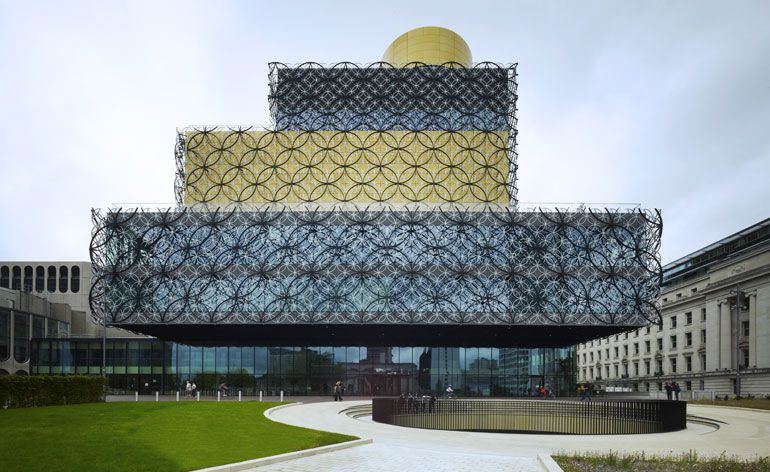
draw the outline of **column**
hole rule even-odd
[[[722,300],[719,307],[720,319],[719,340],[720,362],[719,367],[722,368],[733,369],[732,357],[733,358],[732,352],[733,350],[732,341],[732,319],[730,306],[730,302],[727,300]]]
[[[715,299],[707,300],[706,307],[706,322],[704,323],[706,331],[706,362],[707,360],[706,370],[711,371],[715,371],[719,369],[720,365],[720,312],[720,303]],[[700,333],[698,333],[698,341],[700,341]]]
[[[749,367],[758,366],[757,357],[758,344],[757,343],[757,306],[756,308],[757,296],[755,292],[748,295],[749,307],[749,331]]]
[[[756,359],[758,368],[766,368],[770,367],[770,286],[766,285],[767,286],[759,287],[752,300],[751,312],[755,314],[756,324],[756,328],[750,327],[756,338]]]

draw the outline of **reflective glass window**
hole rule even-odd
[[[47,269],[47,292],[55,292],[56,290],[57,279],[56,278],[56,268],[53,266],[49,266]]]
[[[5,288],[9,288],[10,278],[10,271],[8,267],[7,266],[3,266],[1,267],[0,268],[0,287]]]
[[[58,337],[59,333],[58,332],[58,321],[53,319],[48,318],[47,320],[46,318],[47,326],[47,337],[51,337],[53,338]]]
[[[190,368],[191,372],[194,376],[203,373],[203,348],[196,346],[190,346]]]
[[[129,374],[138,374],[139,372],[140,358],[139,341],[129,341],[127,349],[126,366],[126,372]]]
[[[114,341],[112,345],[112,351],[111,349],[112,357],[112,361],[111,363],[113,371],[117,374],[126,374],[126,358],[127,352],[126,345],[126,341]],[[108,373],[110,368],[108,365],[107,369]]]
[[[29,292],[33,291],[33,268],[30,266],[25,266],[24,268],[23,291]]]
[[[14,313],[14,325],[13,329],[14,333],[14,359],[18,362],[26,362],[29,357],[30,322],[28,314]]]
[[[46,319],[42,317],[38,316],[32,316],[32,338],[44,338],[46,334]]]
[[[490,395],[495,396],[503,395],[504,393],[499,382],[501,375],[501,371],[499,363],[499,349],[495,348],[490,348],[490,354],[489,389]]]
[[[159,340],[153,340],[152,343],[151,362],[150,360],[151,369],[152,374],[162,374],[164,367],[164,342]],[[156,382],[159,382],[160,377],[156,376],[152,378],[154,378]]]
[[[35,270],[35,291],[39,293],[45,291],[45,270],[43,266],[37,266]]]
[[[226,374],[228,371],[228,347],[216,347],[216,374]],[[221,383],[218,378],[218,383]]]
[[[59,374],[61,370],[61,361],[60,357],[61,343],[60,341],[54,341],[51,343],[50,358],[50,374]]]
[[[73,363],[75,368],[76,373],[81,374],[88,374],[88,344],[85,342],[72,342],[74,349]]]
[[[77,266],[72,266],[71,271],[70,291],[74,293],[78,293],[80,289],[80,268]]]
[[[18,266],[14,266],[12,269],[12,279],[11,288],[14,290],[21,290],[21,268]]]
[[[228,359],[227,368],[226,372],[232,374],[238,374],[242,373],[241,366],[241,359],[243,348],[241,347],[232,347],[223,349],[228,349]]]
[[[64,293],[68,292],[68,268],[65,266],[60,266],[59,271],[59,292]]]
[[[100,374],[102,367],[102,350],[103,350],[101,342],[91,342],[88,344],[89,358],[89,374]]]
[[[479,349],[474,347],[465,348],[466,354],[465,358],[466,366],[465,378],[466,388],[466,394],[473,396],[480,394],[479,373],[481,361],[479,354]]]
[[[183,383],[184,381],[189,380],[189,376],[191,372],[190,367],[190,346],[187,345],[175,344],[174,347],[176,357],[177,371],[182,378]]]
[[[75,374],[75,351],[77,343],[69,341],[63,341],[61,344],[61,353],[59,357],[61,361],[61,368],[60,372],[63,374]],[[99,352],[101,355],[101,350]]]
[[[147,374],[151,373],[151,369],[153,364],[153,344],[148,342],[142,342],[139,346],[139,374]]]
[[[268,366],[269,350],[265,347],[254,347],[254,374],[256,382],[254,388],[258,391],[262,390],[266,391],[268,387],[268,374],[269,376]]]
[[[30,372],[33,374],[39,374],[38,364],[39,366],[39,343],[35,341],[30,341]]]
[[[241,350],[241,367],[244,373],[253,375],[255,372],[255,347],[243,347]]]
[[[11,316],[10,311],[4,309],[0,309],[0,361],[3,361],[9,358],[10,354],[11,336],[11,330],[10,326]]]
[[[216,348],[212,347],[203,347],[203,373],[215,373],[216,361]]]
[[[51,341],[41,341],[39,345],[38,354],[38,364],[39,362],[38,371],[39,374],[46,374],[50,373],[50,359]],[[56,343],[54,340],[54,344]]]

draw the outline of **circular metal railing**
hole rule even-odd
[[[585,401],[572,400],[502,399],[435,399],[426,397],[416,399],[394,398],[374,398],[372,406],[372,417],[374,421],[400,426],[418,428],[465,431],[562,434],[635,434],[668,432],[686,429],[686,402],[662,400],[619,400],[608,399]]]

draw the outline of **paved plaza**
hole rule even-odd
[[[687,413],[721,422],[718,429],[709,425],[688,422],[688,429],[679,432],[641,435],[584,436],[481,433],[425,430],[400,427],[372,422],[369,417],[354,418],[340,412],[350,407],[368,405],[368,401],[347,401],[339,403],[325,402],[294,405],[270,411],[268,416],[273,420],[292,425],[337,432],[373,439],[372,444],[252,469],[256,471],[316,471],[320,470],[359,471],[427,470],[524,471],[541,471],[546,470],[538,460],[538,454],[553,454],[566,451],[599,451],[644,452],[653,454],[686,453],[692,450],[703,456],[725,453],[745,457],[770,454],[770,412],[690,405]]]

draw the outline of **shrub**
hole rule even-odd
[[[95,376],[22,376],[10,375],[0,377],[0,406],[4,408],[11,408],[56,405],[80,403],[101,402],[104,398],[104,378]]]

